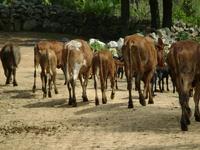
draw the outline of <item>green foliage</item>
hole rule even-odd
[[[93,51],[97,52],[95,51],[100,51],[106,48],[104,47],[100,44],[97,42],[95,42],[90,45],[93,50]]]
[[[114,13],[116,5],[119,4],[119,0],[72,0],[47,0],[52,4],[59,4],[63,6],[68,9],[79,11],[85,13],[93,13],[97,15],[103,14],[108,15],[110,15]]]
[[[198,0],[183,0],[178,3],[174,3],[173,14],[173,19],[174,21],[179,20],[183,21],[183,22],[195,25],[200,25],[200,7],[199,9],[200,1]]]
[[[101,14],[109,15],[113,14],[115,6],[113,1],[107,0],[100,0],[96,1],[92,0],[83,0],[82,3],[78,3],[80,4],[79,7],[80,11],[83,12],[89,13],[93,13],[97,15],[103,15]]]
[[[193,6],[193,1],[189,0],[184,0],[182,6],[183,10],[186,15],[186,16],[190,16],[195,14],[195,10]]]
[[[133,4],[131,4],[131,10],[130,8],[131,17],[132,15],[135,19],[140,20],[150,19],[150,9],[148,1],[141,0],[139,4],[139,7],[137,7],[135,3]]]
[[[0,3],[6,4],[8,4],[6,5],[11,4],[15,2],[25,1],[28,2],[38,2],[46,5],[50,5],[51,4],[50,0],[0,0]]]
[[[179,32],[177,36],[177,39],[180,40],[185,40],[189,39],[189,34],[187,32],[181,31],[183,32]]]

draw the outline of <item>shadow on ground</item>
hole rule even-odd
[[[31,90],[21,90],[15,89],[17,90],[7,90],[9,91],[6,90],[2,93],[8,94],[12,94],[10,95],[14,94],[16,95],[11,96],[11,98],[20,99],[28,99],[35,98],[35,94],[31,92],[33,91]]]
[[[72,108],[72,106],[70,105],[68,105],[68,99],[66,102],[66,99],[49,99],[49,101],[41,102],[36,102],[38,103],[29,104],[22,107],[29,108],[39,108],[43,107],[50,108],[52,107],[57,108]],[[77,107],[81,107],[82,106],[87,105],[90,103],[88,102],[77,102]],[[82,101],[80,100],[78,99],[78,101]]]

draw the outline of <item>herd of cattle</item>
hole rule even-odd
[[[56,68],[61,68],[64,74],[65,80],[65,84],[67,85],[69,94],[69,104],[75,107],[77,106],[76,97],[76,80],[79,79],[82,87],[82,97],[84,102],[88,101],[87,92],[87,86],[89,78],[92,76],[94,80],[95,96],[95,104],[99,106],[99,100],[97,92],[97,80],[100,78],[102,97],[102,103],[107,104],[106,90],[108,77],[110,79],[112,91],[110,96],[112,100],[115,95],[115,86],[117,89],[117,74],[118,70],[124,67],[127,83],[127,87],[129,95],[128,108],[133,108],[132,95],[132,84],[133,76],[135,79],[135,88],[139,94],[139,101],[142,106],[146,105],[145,99],[148,99],[148,104],[153,104],[154,91],[156,91],[156,78],[159,77],[159,88],[161,92],[164,91],[163,78],[167,78],[167,90],[169,90],[168,85],[168,77],[170,74],[173,85],[173,92],[175,92],[175,86],[179,96],[179,101],[181,106],[182,112],[180,123],[182,131],[187,131],[190,121],[191,111],[189,105],[189,97],[191,96],[191,92],[194,88],[194,93],[195,111],[194,115],[196,121],[200,121],[199,103],[200,95],[200,43],[191,40],[179,41],[172,44],[165,60],[164,55],[164,45],[160,37],[157,43],[149,36],[142,36],[135,34],[124,37],[124,43],[121,50],[123,59],[119,60],[112,56],[111,52],[105,50],[94,52],[86,41],[79,39],[75,39],[67,42],[53,41],[39,41],[34,48],[34,78],[33,93],[36,89],[36,69],[39,64],[41,67],[41,76],[43,97],[51,97],[52,82],[53,82],[54,89],[56,95],[58,91],[56,85]],[[16,69],[21,57],[19,47],[13,44],[9,43],[2,48],[0,55],[6,79],[6,84],[9,84],[13,79],[13,85],[17,87],[16,74]],[[144,84],[144,90],[141,89],[141,79]]]

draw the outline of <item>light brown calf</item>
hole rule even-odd
[[[94,54],[92,64],[92,71],[94,78],[95,97],[95,104],[98,105],[99,105],[99,100],[97,92],[97,72],[99,68],[99,73],[101,86],[102,98],[102,103],[105,104],[107,103],[106,90],[106,82],[108,77],[110,77],[112,91],[111,94],[111,99],[113,99],[115,94],[114,88],[116,75],[116,67],[115,62],[110,51],[105,50],[98,52]]]
[[[56,61],[57,66],[55,67],[60,68],[64,71],[65,73],[64,68],[62,64],[62,53],[64,48],[64,44],[63,42],[55,41],[40,41],[35,45],[34,50],[34,82],[32,90],[34,93],[36,89],[36,68],[40,62],[41,61],[40,58],[40,53],[45,53],[46,51],[47,50],[51,50],[49,49],[53,50],[56,56],[57,62]],[[45,52],[42,52],[43,51]]]
[[[51,97],[51,93],[52,85],[51,86],[52,80],[54,85],[55,94],[59,93],[58,92],[56,85],[56,70],[57,62],[57,58],[54,51],[50,49],[48,49],[46,50],[38,51],[36,55],[39,60],[39,63],[41,67],[41,78],[42,84],[43,98],[45,98],[47,94],[47,83],[48,85],[48,97]]]

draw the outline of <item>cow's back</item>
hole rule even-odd
[[[62,53],[64,48],[64,44],[63,42],[55,41],[40,41],[36,44],[36,48],[37,46],[38,51],[42,51],[50,49],[54,51],[56,55],[57,59],[57,67],[60,68],[62,64]]]
[[[84,59],[86,60],[87,66],[91,66],[93,54],[92,50],[87,42],[83,40],[79,39],[76,40],[82,43],[82,48],[80,50],[82,51]]]
[[[130,36],[127,36],[125,39],[125,47],[127,48],[124,48],[125,57],[130,57],[129,60],[130,61],[131,59],[131,62],[128,62],[132,64],[132,68],[136,70],[137,71],[142,71],[146,70],[147,71],[151,70],[155,68],[157,64],[157,55],[155,47],[153,41],[149,39],[151,38],[144,37],[138,35],[134,35]],[[126,60],[128,60],[127,58]]]
[[[172,45],[168,54],[167,59],[168,65],[174,70],[176,74],[180,71],[184,71],[184,69],[192,69],[192,66],[196,66],[195,69],[197,70],[192,70],[195,72],[193,73],[198,72],[199,74],[200,70],[200,64],[199,60],[200,54],[200,47],[198,43],[194,41],[189,40],[185,40],[183,41],[179,41],[173,44]]]
[[[101,50],[103,51],[96,52],[93,57],[93,67],[101,67],[102,73],[103,71],[105,75],[112,74],[116,71],[115,64],[115,62],[112,56],[112,53],[110,51],[106,50]]]
[[[17,67],[20,62],[21,58],[21,55],[19,46],[15,45],[11,43],[5,45],[4,46],[1,51],[1,57],[2,63],[6,66],[11,68],[13,67]]]

